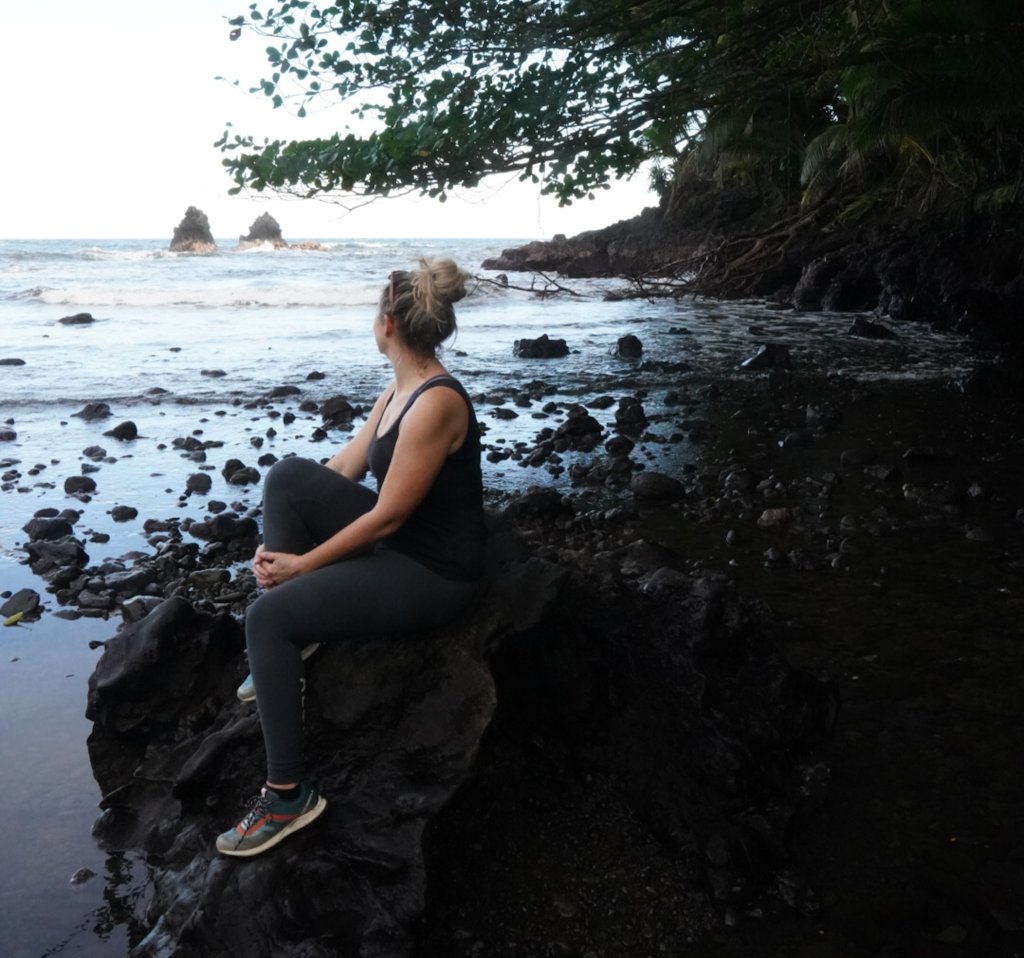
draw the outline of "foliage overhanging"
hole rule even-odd
[[[813,204],[830,195],[857,194],[859,209],[876,202],[1002,204],[1020,199],[1024,169],[1024,107],[1019,93],[1024,77],[1024,15],[1017,0],[572,0],[348,0],[324,6],[307,0],[286,0],[271,7],[256,3],[230,24],[267,38],[270,73],[258,86],[277,108],[290,103],[301,116],[312,106],[346,105],[358,122],[325,139],[261,142],[228,130],[218,144],[238,189],[318,195],[385,195],[409,190],[443,198],[453,188],[474,186],[491,173],[531,179],[565,203],[578,199],[653,160],[662,193],[686,177],[752,184],[765,193]]]

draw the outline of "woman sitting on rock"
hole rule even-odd
[[[268,849],[321,815],[327,802],[307,779],[303,758],[303,658],[312,647],[361,635],[429,629],[454,619],[468,604],[483,564],[484,536],[479,430],[469,396],[436,357],[440,345],[456,331],[453,303],[464,297],[467,277],[451,259],[421,261],[419,270],[393,272],[381,296],[373,326],[376,343],[393,367],[394,379],[375,404],[362,429],[325,465],[294,457],[278,461],[267,474],[264,492],[264,542],[253,559],[257,581],[265,590],[248,611],[245,629],[251,677],[239,688],[239,698],[256,698],[266,747],[268,768],[266,784],[238,825],[217,838],[217,849],[227,855],[252,856]],[[360,483],[369,469],[377,480],[377,493]]]

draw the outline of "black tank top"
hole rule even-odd
[[[425,381],[411,394],[398,418],[383,435],[377,435],[380,419],[375,425],[368,451],[368,463],[380,489],[390,467],[402,420],[417,398],[428,389],[441,386],[454,389],[466,402],[469,418],[465,440],[459,449],[449,454],[427,495],[399,530],[384,540],[387,545],[410,556],[443,577],[459,581],[471,581],[479,578],[483,567],[486,534],[484,525],[482,480],[480,463],[481,435],[470,398],[460,383],[451,376],[441,375]]]

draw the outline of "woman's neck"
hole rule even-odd
[[[411,391],[427,379],[445,372],[443,365],[434,357],[414,353],[406,350],[399,353],[392,359],[392,366],[395,374],[396,392],[400,394],[407,391]]]

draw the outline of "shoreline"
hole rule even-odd
[[[704,955],[734,954],[737,940],[744,942],[744,958],[826,938],[852,956],[883,955],[909,932],[891,922],[871,940],[862,935],[879,905],[877,887],[896,897],[923,857],[947,852],[952,833],[938,842],[933,826],[948,823],[960,834],[956,875],[991,874],[989,910],[1015,906],[996,901],[995,878],[1013,860],[988,854],[992,848],[1011,848],[1021,823],[1013,810],[1022,785],[1012,767],[997,767],[1014,754],[1013,723],[1024,717],[1001,680],[1017,662],[1022,560],[1021,446],[1013,427],[1019,393],[1012,376],[959,393],[943,383],[870,383],[798,372],[761,374],[725,385],[704,409],[699,461],[686,478],[687,496],[671,505],[633,509],[625,489],[571,488],[567,475],[553,484],[579,500],[581,513],[592,495],[619,505],[620,514],[594,534],[552,527],[539,529],[533,544],[540,554],[563,563],[609,551],[638,535],[679,553],[692,570],[711,569],[727,575],[741,593],[767,602],[785,624],[780,645],[795,665],[839,681],[844,705],[836,741],[826,746],[836,777],[823,811],[802,822],[793,835],[792,860],[821,896],[821,912],[813,916],[782,912],[758,920],[738,911],[739,929],[709,931]],[[934,927],[949,906],[928,890],[907,900],[915,935],[937,940],[954,926],[968,934],[946,954],[967,956],[980,940],[999,950],[1013,933],[983,920],[965,885],[959,885],[962,908],[941,928]],[[208,449],[216,496],[240,505],[241,516],[256,508],[253,487],[221,484],[219,469],[230,458],[265,433],[267,410],[242,405],[209,426],[210,410],[199,410],[191,426],[209,437],[235,433],[235,444]],[[86,506],[85,528],[118,536],[95,547],[123,556],[127,529],[106,515],[119,498],[118,471],[139,465],[132,445],[107,441],[113,458],[96,473],[101,492]],[[171,446],[167,435],[150,490],[137,488],[135,505],[159,494],[188,512],[208,503],[203,497],[184,496],[185,480],[201,466]],[[489,937],[446,939],[446,885],[434,883],[423,941],[444,940],[445,955],[458,956],[460,943]],[[446,813],[441,813],[433,849],[436,875],[459,874],[458,849],[472,843],[445,838]],[[476,860],[465,872],[479,888],[480,914],[507,928],[514,912],[493,915],[485,896],[496,892],[489,873]],[[935,728],[958,744],[937,766],[905,762],[907,755],[931,755]],[[504,849],[483,818],[479,823],[498,870],[529,850]],[[978,800],[978,786],[994,784],[998,804],[973,825],[961,825]],[[506,757],[488,745],[481,755],[479,772],[509,771]],[[582,841],[559,867],[614,870],[615,862],[580,860]],[[876,859],[891,827],[904,836],[883,868]],[[42,469],[39,481],[54,481],[53,498],[64,499],[53,477],[69,472],[67,460]],[[986,746],[964,783],[960,777],[970,741]],[[474,822],[474,786],[467,789],[458,828],[469,828]],[[844,841],[843,835],[857,831],[880,836],[878,849]],[[960,730],[943,714],[951,693],[964,711]],[[7,490],[0,501],[22,505],[26,521],[32,497]],[[764,527],[759,521],[769,509],[790,509],[789,518]],[[621,944],[613,958],[640,957],[647,945]],[[81,426],[82,434],[102,434],[107,425]],[[554,933],[543,916],[536,921],[550,941]],[[114,617],[88,627],[115,629]],[[569,782],[578,784],[580,768],[568,768]],[[473,890],[456,886],[456,903]],[[641,904],[646,893],[621,891]],[[931,793],[934,774],[941,774],[942,787]],[[578,921],[561,921],[585,937]],[[190,434],[179,419],[171,431]],[[499,715],[497,728],[517,719]]]

